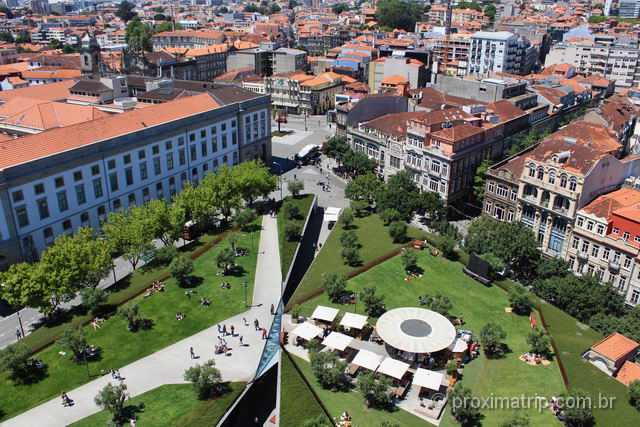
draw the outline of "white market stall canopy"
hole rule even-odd
[[[460,353],[466,351],[468,347],[468,344],[464,341],[460,339],[456,339],[452,344],[447,347],[447,349],[454,353]]]
[[[370,351],[366,350],[360,350],[355,357],[351,363],[364,368],[374,371],[378,368],[383,358],[383,356],[378,355]]]
[[[338,309],[319,305],[317,306],[312,315],[311,318],[331,322],[335,319],[339,311]]]
[[[416,307],[406,307],[391,310],[383,314],[379,319],[376,325],[376,330],[381,339],[394,348],[411,353],[430,353],[439,351],[451,345],[456,337],[456,329],[447,318],[436,312]]]
[[[337,222],[339,218],[340,214],[342,210],[341,208],[333,207],[327,207],[324,212],[324,216],[323,220],[329,222]]]
[[[413,379],[413,384],[422,387],[437,391],[440,389],[441,384],[445,374],[421,368],[418,368],[415,373]]]
[[[379,366],[377,372],[381,373],[397,379],[402,379],[404,375],[410,366],[409,364],[393,358],[387,356],[382,362]]]
[[[347,312],[340,321],[340,325],[350,328],[358,329],[362,329],[367,323],[367,316],[349,312]]]
[[[304,322],[296,327],[291,333],[291,334],[299,337],[304,339],[308,341],[318,336],[322,333],[322,329],[308,322]]]
[[[342,351],[352,343],[353,339],[352,337],[336,332],[332,332],[323,340],[322,344],[330,348]]]

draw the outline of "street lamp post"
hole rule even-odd
[[[244,278],[244,297],[245,307],[247,307],[247,284],[246,275]]]
[[[86,357],[86,349],[83,349],[83,356],[84,362],[86,369],[87,376],[90,377],[88,366],[88,363]]]
[[[20,309],[17,310],[17,315],[21,332],[23,338],[25,338],[25,332],[23,326],[23,325],[20,314]]]

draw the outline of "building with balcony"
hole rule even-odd
[[[532,67],[535,65],[538,54],[537,48],[531,45],[528,40],[520,38],[511,33],[505,31],[499,32],[487,32],[481,31],[472,34],[468,65],[468,74],[484,75],[487,76],[491,73],[505,73],[519,75],[525,75],[531,73]]]

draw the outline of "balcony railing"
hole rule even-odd
[[[613,271],[619,271],[620,269],[620,262],[618,261],[613,260],[609,261],[609,269]]]

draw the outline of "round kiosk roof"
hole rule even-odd
[[[456,339],[456,329],[448,319],[437,312],[415,307],[406,307],[391,310],[383,314],[379,319],[376,325],[376,330],[381,339],[394,348],[411,353],[430,353],[439,351],[449,346]]]

